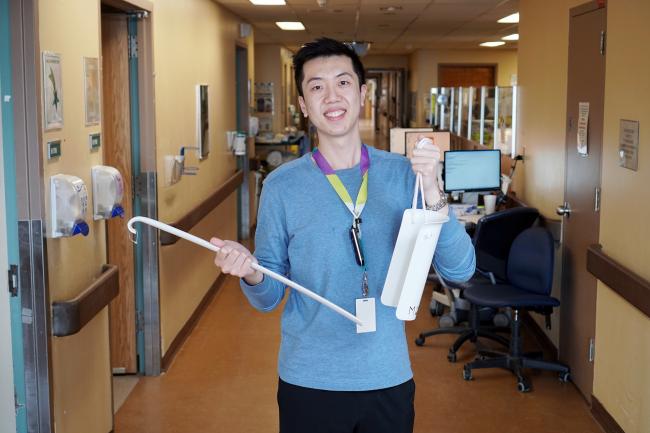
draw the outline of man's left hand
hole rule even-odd
[[[421,173],[423,181],[425,198],[428,205],[431,205],[440,199],[440,186],[438,182],[438,172],[439,162],[441,158],[441,152],[439,147],[433,143],[432,139],[422,136],[418,136],[417,142],[423,141],[420,148],[414,148],[412,152],[411,162],[412,168],[415,173]]]

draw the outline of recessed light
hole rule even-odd
[[[518,41],[519,39],[519,34],[510,34],[512,35],[505,36],[501,38],[502,40],[509,41]]]
[[[254,5],[266,6],[279,5],[286,5],[286,4],[285,0],[248,0]]]
[[[495,47],[503,45],[505,45],[505,42],[501,41],[494,41],[490,42],[485,42],[480,44],[480,46],[489,47]]]
[[[280,29],[294,31],[305,30],[303,23],[299,22],[276,22],[276,24]]]
[[[519,12],[512,14],[498,20],[498,23],[519,23]]]

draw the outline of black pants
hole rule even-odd
[[[414,421],[414,406],[415,384],[412,379],[396,387],[370,391],[327,391],[301,387],[284,382],[280,378],[277,393],[280,422],[280,433],[412,433]]]

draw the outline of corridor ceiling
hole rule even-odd
[[[320,36],[327,36],[346,41],[371,41],[372,45],[369,54],[406,54],[418,49],[496,49],[479,47],[479,42],[498,41],[501,37],[517,32],[518,24],[499,24],[497,20],[518,11],[518,0],[396,0],[391,2],[371,0],[325,0],[326,7],[319,7],[317,0],[286,0],[285,6],[255,6],[248,0],[217,0],[225,7],[253,26],[255,30],[255,42],[281,44],[294,51],[303,43]],[[305,27],[305,31],[283,31],[276,26],[275,21],[301,21]],[[515,49],[517,42],[509,42],[497,49]]]

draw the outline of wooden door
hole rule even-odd
[[[496,65],[452,65],[440,64],[438,70],[438,87],[472,87],[495,86],[495,73]]]
[[[125,213],[124,218],[115,218],[107,222],[107,236],[108,262],[119,267],[120,283],[120,294],[112,301],[109,308],[110,314],[111,365],[114,373],[137,373],[135,305],[134,264],[133,248],[125,222],[133,216],[132,201],[132,175],[130,129],[129,81],[128,58],[127,16],[122,14],[102,15],[102,74],[103,96],[103,150],[104,164],[118,168],[124,179],[124,192],[123,205]]]
[[[600,188],[604,101],[605,57],[601,38],[606,28],[606,9],[596,7],[595,2],[571,10],[569,41],[568,83],[567,92],[567,118],[565,180],[565,200],[567,211],[562,205],[557,212],[563,215],[563,279],[561,299],[560,342],[560,359],[571,367],[572,379],[587,400],[591,400],[593,381],[593,360],[590,354],[590,345],[595,333],[596,293],[596,279],[586,270],[586,255],[588,246],[598,242],[599,232],[599,210],[598,197]],[[589,103],[587,155],[579,153],[577,148],[578,142],[579,103]]]

